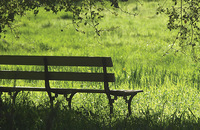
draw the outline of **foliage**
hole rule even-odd
[[[46,11],[51,11],[54,13],[56,13],[63,10],[67,12],[72,12],[73,14],[73,23],[78,27],[78,23],[84,22],[85,25],[89,24],[94,27],[97,34],[99,34],[99,30],[97,28],[98,24],[98,19],[100,19],[104,16],[101,13],[106,7],[108,4],[108,2],[112,4],[110,5],[118,9],[118,4],[117,0],[109,0],[111,1],[103,0],[1,0],[0,3],[1,7],[0,8],[0,35],[1,33],[2,32],[6,32],[5,28],[6,24],[12,31],[14,29],[12,25],[13,21],[15,20],[15,16],[18,15],[24,16],[28,10],[32,10],[36,16],[39,12],[38,8],[42,6],[44,6]],[[87,22],[91,20],[91,23]]]
[[[176,38],[177,40],[175,40],[171,47],[172,50],[176,42],[177,41],[179,40],[179,47],[181,47],[181,51],[185,52],[185,50],[188,50],[192,52],[194,60],[198,60],[198,55],[197,51],[199,51],[200,41],[200,17],[200,0],[179,0],[181,1],[176,0],[172,0],[174,4],[172,5],[174,6],[168,7],[161,6],[158,9],[159,12],[163,12],[168,15],[169,20],[167,26],[169,30],[178,30],[178,33]],[[180,50],[175,50],[178,51]]]

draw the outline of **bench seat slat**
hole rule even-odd
[[[21,65],[44,65],[44,58],[46,58],[48,65],[53,66],[90,66],[103,67],[102,59],[104,58],[105,60],[105,66],[107,67],[111,67],[113,66],[112,62],[111,57],[78,57],[73,57],[67,56],[69,57],[63,56],[20,56],[4,55],[0,55],[0,64]]]
[[[51,92],[61,94],[77,93],[106,93],[105,90],[93,89],[75,89],[59,88],[51,88]],[[11,91],[46,91],[46,88],[36,87],[14,87],[16,88],[12,87],[0,87],[0,91],[8,92]],[[143,90],[110,90],[110,94],[112,95],[119,96],[126,96],[141,92],[143,92]]]
[[[104,82],[104,74],[102,73],[87,73],[69,72],[48,72],[48,76],[49,80],[60,80],[77,81],[89,81],[100,82]],[[45,72],[40,72],[22,71],[0,71],[0,79],[24,79],[31,80],[29,79],[36,80],[45,80]],[[115,80],[114,74],[112,73],[107,73],[107,81],[110,82],[114,82]]]
[[[46,88],[40,87],[1,87],[0,85],[0,91],[5,92],[19,91],[47,91]]]

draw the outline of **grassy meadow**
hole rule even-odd
[[[30,93],[23,92],[19,94],[14,105],[7,94],[2,94],[3,104],[0,111],[0,129],[31,129],[46,129],[49,127],[56,130],[73,129],[166,129],[196,129],[200,128],[200,79],[199,63],[193,61],[189,53],[187,55],[180,52],[176,53],[172,50],[163,56],[167,51],[174,40],[177,32],[167,30],[167,15],[156,15],[156,8],[165,2],[154,2],[142,1],[143,5],[131,1],[127,3],[121,3],[124,10],[133,13],[138,13],[137,16],[130,15],[116,9],[118,16],[113,15],[110,11],[104,11],[106,17],[100,21],[100,28],[118,27],[113,31],[103,31],[100,37],[95,34],[93,28],[88,26],[82,26],[78,29],[86,31],[86,33],[77,32],[71,21],[72,15],[63,11],[56,14],[44,11],[41,6],[40,13],[36,16],[31,12],[27,12],[26,16],[22,17],[17,17],[14,25],[17,30],[8,31],[5,38],[0,39],[0,55],[41,55],[64,56],[107,56],[112,58],[114,67],[108,70],[115,73],[116,81],[114,84],[110,84],[110,89],[120,89],[135,90],[140,89],[145,92],[136,95],[132,101],[132,115],[127,117],[128,112],[126,102],[120,98],[114,103],[114,114],[110,117],[109,112],[108,102],[105,95],[99,94],[76,94],[72,102],[73,110],[69,110],[65,99],[61,96],[56,100],[54,110],[50,109],[49,99],[47,93],[28,92]],[[102,87],[102,84],[80,83],[52,82],[51,86],[56,87],[97,88]],[[34,81],[16,81],[17,86],[23,85],[34,86],[43,86],[44,82]],[[1,85],[9,86],[14,84],[14,81],[8,81],[0,80]],[[0,70],[4,69],[3,65]],[[27,69],[22,67],[21,69]]]

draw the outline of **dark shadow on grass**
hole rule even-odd
[[[199,119],[195,120],[194,118],[190,117],[184,118],[184,116],[176,116],[181,114],[175,111],[173,115],[169,116],[169,118],[165,117],[160,113],[154,113],[148,109],[141,110],[141,115],[137,116],[132,115],[131,117],[117,115],[116,113],[110,117],[110,115],[96,114],[89,111],[82,107],[75,110],[70,110],[60,102],[55,103],[53,109],[51,108],[49,103],[47,100],[42,103],[37,105],[32,101],[27,98],[21,98],[23,99],[15,104],[15,105],[8,100],[3,102],[0,109],[0,129],[5,130],[19,129],[20,130],[37,130],[35,129],[44,130],[46,129],[51,130],[58,130],[71,129],[75,130],[92,129],[119,129],[117,130],[125,129],[129,130],[140,129],[148,130],[157,129],[196,129],[200,128]],[[187,112],[182,114],[187,115]]]

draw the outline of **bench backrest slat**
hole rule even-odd
[[[77,81],[89,81],[100,82],[104,82],[104,74],[102,73],[86,73],[68,72],[48,72],[48,79],[51,80],[60,80]],[[39,72],[21,71],[0,71],[0,79],[16,79],[39,80],[45,80],[45,72]],[[114,74],[112,73],[107,73],[106,77],[108,82],[114,82],[115,80]]]
[[[90,66],[103,67],[103,66],[107,67],[111,67],[113,66],[112,61],[110,57],[75,57],[57,56],[20,56],[4,55],[0,55],[0,64],[15,65],[44,65],[44,58],[48,59],[47,60],[47,65],[50,66]],[[103,65],[102,60],[104,58],[105,62],[105,65]]]

